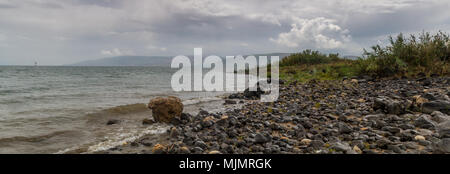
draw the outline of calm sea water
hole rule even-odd
[[[197,105],[197,107],[220,107],[217,96],[224,93],[184,92],[179,93],[173,92],[170,83],[171,76],[176,70],[163,67],[48,67],[0,66],[0,153],[41,153],[86,152],[100,150],[111,147],[148,133],[162,133],[168,126],[157,124],[150,126],[142,126],[141,121],[145,118],[151,118],[151,112],[144,106],[152,97],[172,95],[182,98],[186,105]],[[121,120],[120,124],[107,126],[106,122],[110,119],[116,119]]]

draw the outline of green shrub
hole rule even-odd
[[[331,62],[340,60],[339,55],[340,54],[328,54],[328,55],[320,53],[319,51],[305,50],[303,52],[299,53],[295,53],[285,58],[280,62],[280,66],[286,66],[303,65],[308,64],[306,65],[319,64],[329,63]]]
[[[450,42],[449,37],[446,33],[440,32],[432,36],[428,33],[422,32],[417,39],[416,35],[411,35],[407,38],[400,34],[394,39],[393,37],[389,37],[390,45],[383,47],[379,45],[373,46],[371,52],[364,50],[364,59],[359,59],[357,62],[357,67],[360,74],[366,74],[374,76],[383,77],[408,73],[419,71],[421,72],[443,74],[447,73],[448,66],[450,58]]]

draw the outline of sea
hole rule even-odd
[[[178,70],[165,67],[82,67],[60,66],[0,66],[0,153],[14,154],[83,153],[94,153],[127,143],[147,134],[162,134],[171,126],[164,124],[143,125],[142,120],[146,118],[152,118],[151,111],[147,107],[147,103],[153,98],[161,96],[176,96],[182,99],[186,112],[194,114],[201,109],[215,111],[219,111],[224,108],[222,99],[226,92],[174,92],[170,84],[172,75]],[[120,120],[119,124],[107,125],[108,120]]]

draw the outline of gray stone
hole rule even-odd
[[[439,137],[444,138],[450,138],[450,121],[446,121],[446,122],[441,123],[437,126],[437,130],[439,135]]]
[[[432,128],[436,127],[435,126],[435,124],[430,118],[429,119],[427,115],[423,115],[421,116],[415,120],[414,121],[414,125],[418,127],[427,129]]]
[[[350,126],[344,123],[339,122],[337,125],[340,133],[344,133],[344,134],[353,132],[353,128]]]
[[[446,114],[450,114],[450,102],[441,100],[437,100],[435,101],[427,102],[422,104],[422,112],[427,113],[432,113],[434,111],[439,111]]]
[[[439,123],[446,122],[444,121],[449,121],[450,119],[450,117],[447,115],[439,111],[435,111],[431,113],[432,118],[431,119],[436,122]]]
[[[376,98],[374,102],[374,107],[373,105],[374,110],[380,109],[389,114],[399,114],[404,113],[405,109],[405,105],[404,107],[401,102],[397,101],[385,96],[381,96],[377,98]]]
[[[442,139],[434,145],[433,149],[434,151],[434,153],[450,153],[450,138],[446,138]]]
[[[265,143],[270,141],[271,139],[271,137],[265,136],[263,134],[259,133],[255,135],[255,143]]]

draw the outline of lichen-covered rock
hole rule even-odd
[[[152,113],[155,121],[158,122],[170,123],[176,119],[177,118],[179,119],[182,113],[183,109],[183,105],[181,101],[182,100],[176,97],[170,96],[166,98],[160,97],[153,99],[152,99],[148,105],[148,108],[152,110]]]

